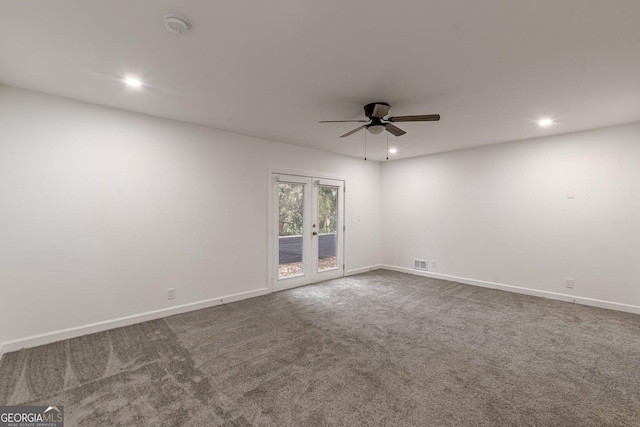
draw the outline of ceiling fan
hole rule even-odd
[[[391,123],[401,122],[439,121],[440,119],[440,114],[400,116],[384,118],[387,114],[390,108],[390,104],[383,102],[374,102],[364,106],[365,115],[370,120],[348,120],[326,121],[320,121],[319,123],[353,122],[364,123],[368,123],[342,135],[341,138],[349,136],[365,128],[372,134],[380,134],[384,130],[397,137],[405,134],[406,132]]]

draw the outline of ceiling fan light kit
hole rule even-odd
[[[326,121],[320,121],[319,123],[354,122],[361,123],[368,123],[340,136],[341,138],[349,136],[365,128],[372,134],[376,135],[382,133],[384,129],[396,137],[404,135],[406,132],[391,123],[396,122],[411,122],[436,121],[440,120],[440,114],[422,115],[399,116],[384,118],[388,113],[391,106],[385,102],[375,102],[364,105],[364,110],[365,116],[370,120],[348,120]]]
[[[373,124],[366,127],[368,131],[372,134],[377,135],[382,133],[385,129],[384,125],[380,124]]]

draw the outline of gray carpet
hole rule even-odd
[[[280,426],[349,425],[494,426],[640,426],[640,316],[379,270],[367,273],[47,345],[5,355],[0,364],[0,405],[65,405],[67,426],[142,426],[275,425]]]

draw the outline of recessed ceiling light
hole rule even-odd
[[[553,122],[554,121],[550,118],[544,118],[538,121],[538,125],[541,127],[546,127],[550,126]]]
[[[390,148],[389,151],[389,153],[393,154],[397,153],[398,149],[397,151],[397,148]]]
[[[129,77],[131,78],[126,78],[125,81],[126,84],[131,87],[139,87],[142,85],[141,81],[135,78]]]

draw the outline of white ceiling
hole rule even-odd
[[[354,123],[318,124],[318,120],[363,119],[362,106],[374,100],[391,103],[390,115],[442,114],[440,123],[398,123],[408,134],[398,138],[389,135],[390,144],[401,150],[391,158],[402,158],[640,120],[640,0],[423,0],[383,2],[375,0],[219,0],[59,0],[55,1],[3,1],[0,5],[0,83],[94,103],[292,144],[355,156],[363,155],[364,131],[342,139],[338,136],[358,126]],[[164,14],[179,13],[191,23],[191,32],[180,37],[164,29]],[[368,135],[369,158],[383,159],[387,133],[378,136]],[[138,75],[145,85],[141,90],[128,89],[121,80],[128,75]],[[557,124],[544,130],[534,124],[541,116],[552,116]]]

